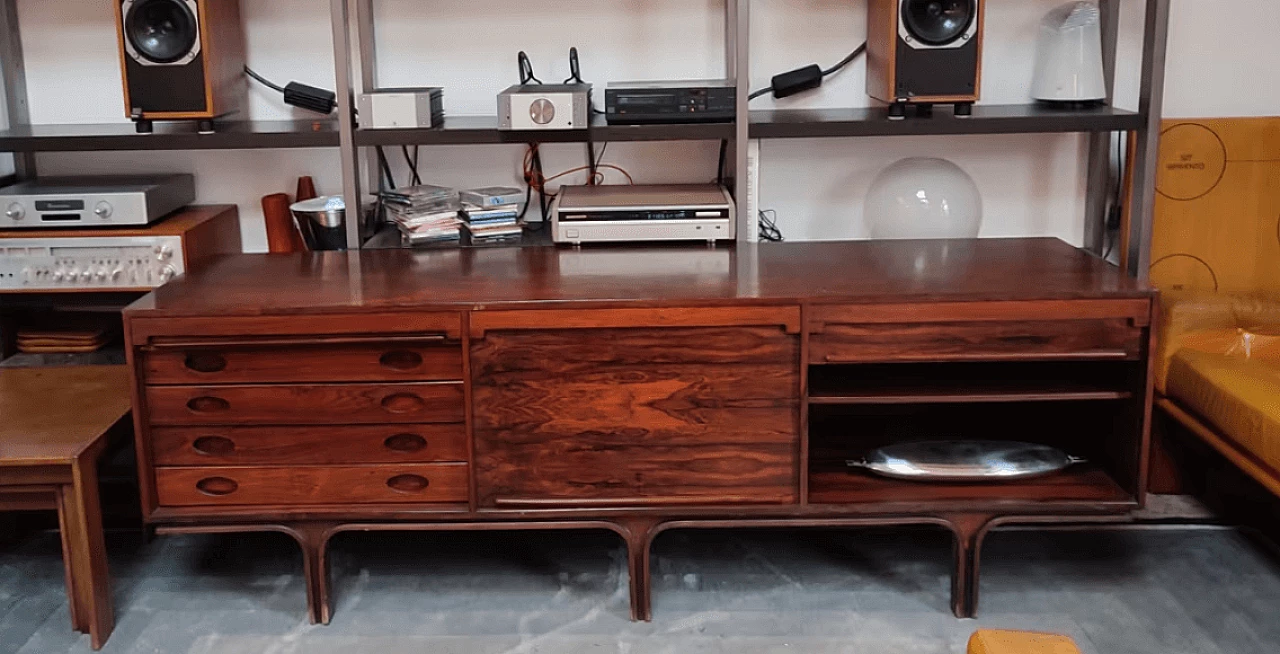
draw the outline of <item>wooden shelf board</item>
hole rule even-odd
[[[193,121],[157,121],[152,134],[137,134],[132,123],[46,125],[19,125],[0,131],[0,151],[26,152],[77,151],[117,151],[293,148],[338,147],[339,139],[336,120],[316,121],[229,121],[216,123],[216,131],[211,134],[199,134]]]
[[[447,116],[440,127],[425,129],[362,129],[356,131],[356,143],[361,146],[531,143],[586,142],[588,137],[595,142],[618,141],[652,141],[717,140],[734,138],[734,125],[730,123],[707,123],[621,126],[608,124],[604,116],[594,115],[590,130],[564,130],[510,131],[498,129],[498,120],[496,116]]]
[[[1140,129],[1146,124],[1141,114],[1107,106],[1078,109],[1061,109],[1038,104],[1019,105],[975,105],[971,117],[956,117],[949,106],[938,106],[931,117],[917,117],[912,111],[904,120],[890,120],[886,107],[835,109],[759,110],[751,112],[750,138],[801,138],[924,135],[987,134],[1130,131]]]
[[[1079,464],[1052,475],[1016,482],[1004,482],[981,484],[912,482],[881,477],[862,471],[850,471],[839,462],[815,464],[809,475],[809,504],[894,503],[910,503],[915,504],[973,502],[975,511],[987,504],[1034,504],[1038,506],[1055,503],[1088,504],[1133,504],[1135,500],[1100,468],[1092,464]]]
[[[1005,383],[988,383],[980,384],[942,384],[931,386],[915,385],[911,386],[890,384],[876,387],[865,386],[860,388],[850,384],[843,387],[811,387],[809,401],[810,405],[909,404],[946,403],[982,403],[1119,400],[1132,398],[1132,392],[1092,387],[1082,384],[1057,383],[1053,384]]]

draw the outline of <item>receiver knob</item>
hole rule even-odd
[[[530,103],[530,117],[533,122],[538,125],[546,125],[550,123],[554,120],[556,114],[555,105],[550,101],[544,98],[539,98]]]
[[[110,273],[110,277],[112,281],[118,281],[121,277],[124,271],[120,268],[116,268]]]
[[[162,283],[166,283],[172,279],[176,275],[176,270],[171,266],[166,265],[160,272],[159,278]]]
[[[55,270],[52,274],[52,280],[56,282],[60,282],[63,278],[63,274],[61,270]]]
[[[88,282],[92,279],[93,275],[90,270],[86,269],[80,273],[80,280],[83,282]]]
[[[110,218],[113,212],[113,208],[111,204],[105,201],[100,201],[95,205],[94,213],[100,218],[105,219]]]
[[[5,216],[15,221],[22,220],[25,215],[25,209],[21,204],[15,203],[11,203],[8,207],[5,213]]]
[[[167,261],[173,257],[173,249],[169,246],[160,246],[157,250],[157,256],[158,260],[163,261]]]

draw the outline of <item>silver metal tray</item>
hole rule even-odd
[[[845,463],[851,468],[864,469],[886,477],[921,481],[990,482],[1025,479],[1050,474],[1084,460],[1069,455],[1053,447],[1031,443],[996,441],[926,441],[896,444],[874,450],[861,460],[850,460]]]

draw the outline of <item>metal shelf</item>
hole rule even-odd
[[[532,143],[581,143],[590,139],[595,142],[616,141],[664,141],[733,139],[735,127],[733,123],[713,123],[623,126],[607,124],[605,116],[595,115],[589,130],[499,131],[497,116],[453,116],[445,118],[441,127],[425,129],[361,129],[355,131],[355,143],[360,146]]]
[[[0,151],[18,152],[158,150],[247,149],[336,147],[340,144],[337,121],[248,121],[217,123],[215,134],[199,134],[193,122],[155,122],[155,132],[148,134],[137,134],[132,123],[49,125],[20,125],[0,132]]]
[[[917,116],[912,112],[903,120],[889,120],[886,108],[783,110],[759,110],[750,112],[750,137],[755,138],[800,138],[931,135],[994,134],[1128,131],[1142,129],[1146,120],[1141,114],[1107,106],[1072,109],[1056,108],[1038,104],[1021,105],[975,105],[970,117],[956,117],[949,106],[936,107],[931,116]]]

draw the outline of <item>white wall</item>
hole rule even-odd
[[[379,82],[384,85],[443,85],[449,114],[493,114],[495,93],[515,81],[515,51],[529,51],[540,78],[557,82],[567,75],[566,49],[573,44],[581,50],[584,77],[600,86],[609,79],[719,76],[724,67],[723,0],[528,0],[520,4],[502,0],[377,0]],[[923,155],[949,157],[968,171],[982,190],[987,211],[983,236],[1054,235],[1079,244],[1083,234],[1082,138],[1076,134],[875,139],[775,140],[762,143],[761,207],[776,209],[783,232],[791,239],[858,238],[866,235],[860,212],[866,185],[878,170],[901,157]],[[1280,55],[1269,44],[1265,21],[1241,25],[1234,15],[1266,16],[1272,0],[1174,0],[1166,113],[1172,116],[1280,114]],[[111,3],[101,0],[18,0],[33,123],[124,122]],[[313,174],[322,193],[341,190],[336,149],[135,153],[51,153],[39,157],[44,174],[183,171],[196,173],[199,201],[239,203],[247,251],[266,248],[258,201],[263,194],[291,190],[297,175]],[[813,62],[826,66],[840,59],[865,37],[864,4],[845,0],[758,0],[752,5],[753,89],[776,73]],[[293,80],[332,88],[334,76],[327,0],[243,0],[251,65],[278,82]],[[1026,102],[1037,20],[1060,0],[989,0],[983,87],[984,103]],[[514,145],[423,148],[421,171],[427,181],[458,186],[517,185],[522,148]],[[626,167],[640,182],[703,181],[714,176],[716,143],[614,143],[606,160]],[[831,79],[821,91],[777,103],[789,107],[867,106],[861,61]],[[1134,106],[1142,2],[1123,0],[1119,105]],[[268,119],[308,115],[281,105],[273,93],[255,87],[251,93],[250,117]],[[547,173],[583,164],[582,145],[546,147]],[[774,100],[761,97],[752,107],[768,108]]]

